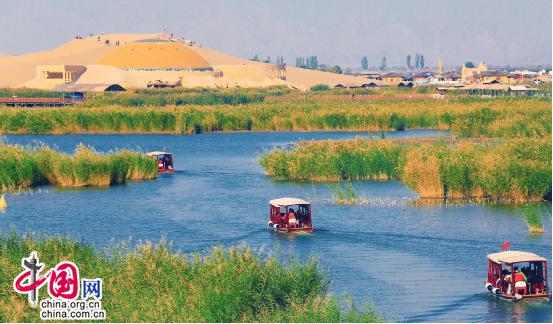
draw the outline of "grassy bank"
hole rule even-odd
[[[81,144],[75,149],[75,154],[71,156],[56,151],[46,146],[31,149],[18,146],[0,145],[0,191],[7,191],[25,188],[35,185],[48,183],[63,187],[102,186],[106,186],[125,183],[127,181],[137,181],[155,178],[157,170],[155,162],[142,154],[124,150],[108,154],[101,154]]]
[[[389,140],[366,140],[358,139],[349,141],[324,141],[299,143],[292,151],[274,150],[261,157],[260,162],[268,174],[283,179],[320,181],[361,180],[382,180],[399,179],[424,198],[450,197],[455,198],[490,198],[494,200],[518,202],[531,201],[540,201],[551,189],[551,141],[534,139],[514,140],[502,143],[476,143],[466,140],[453,143],[411,143],[402,145]]]
[[[302,263],[291,261],[289,266],[285,266],[273,257],[255,253],[245,246],[226,249],[219,247],[213,249],[206,255],[185,255],[172,251],[166,244],[154,245],[148,243],[132,249],[121,245],[99,253],[89,246],[70,240],[55,238],[45,238],[38,240],[13,236],[0,236],[0,322],[27,322],[39,320],[39,311],[29,306],[26,296],[15,294],[11,283],[21,270],[21,258],[28,257],[30,251],[37,251],[39,258],[46,266],[44,271],[63,260],[73,261],[79,268],[81,278],[103,278],[103,290],[102,307],[107,311],[107,320],[111,322],[340,322],[378,322],[383,320],[370,307],[360,312],[353,306],[343,310],[339,301],[328,292],[329,283],[316,262],[312,260]],[[43,287],[39,296],[43,298],[46,293]]]
[[[498,98],[494,100],[474,99],[446,100],[385,100],[366,101],[307,99],[288,102],[266,102],[243,105],[189,105],[185,106],[175,105],[132,107],[116,105],[83,106],[41,109],[15,108],[0,107],[0,133],[37,133],[52,134],[75,133],[171,133],[180,134],[225,131],[366,131],[397,130],[429,128],[436,129],[451,129],[458,137],[539,137],[551,135],[551,101],[540,98]],[[110,96],[103,96],[101,100],[108,100]]]

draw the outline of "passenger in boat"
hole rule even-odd
[[[297,215],[298,225],[300,228],[303,227],[304,215],[304,214],[301,208],[299,210],[298,208]]]
[[[501,274],[497,280],[496,281],[496,286],[500,288],[501,291],[506,291],[508,283],[506,279],[506,277],[509,273],[509,271],[505,269],[504,268],[501,272]]]
[[[296,215],[293,208],[291,208],[289,209],[288,218],[288,223],[290,228],[296,228],[297,226],[297,220]]]
[[[166,169],[167,169],[170,162],[170,157],[166,155],[165,154],[162,158],[163,167]]]
[[[519,271],[517,266],[516,268],[515,266],[514,271],[515,292],[522,295],[526,294],[527,290],[526,284],[528,280],[525,274]],[[505,277],[505,281],[509,282],[508,290],[508,293],[510,293],[512,288],[511,283],[511,274],[510,274]]]

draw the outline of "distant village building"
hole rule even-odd
[[[430,78],[431,78],[435,75],[431,72],[421,72],[413,75],[413,81],[418,84],[425,84],[429,82]]]
[[[485,71],[480,73],[478,77],[478,81],[481,83],[485,84],[500,83],[505,84],[510,83],[510,74],[505,71],[498,70],[494,70],[492,71]]]
[[[460,81],[461,77],[461,75],[454,71],[450,71],[452,72],[447,72],[442,75],[441,80],[443,81],[452,82],[456,82]]]
[[[400,82],[403,81],[404,77],[404,75],[399,73],[392,72],[380,76],[379,80],[381,80],[386,83],[391,84],[395,84]]]
[[[415,85],[414,84],[413,82],[409,82],[405,81],[406,82],[401,82],[396,86],[399,88],[411,88]]]
[[[535,94],[537,92],[541,91],[541,89],[535,88],[529,88],[524,85],[510,85],[508,89],[509,94],[513,96],[514,95],[527,95],[531,96]]]
[[[371,80],[377,80],[380,78],[381,74],[380,72],[370,71],[358,71],[352,74],[355,76],[357,76],[364,77]]]
[[[463,66],[461,70],[461,81],[466,84],[479,82],[478,81],[479,79],[479,75],[483,72],[488,71],[487,65],[483,62],[479,62],[481,63],[476,67],[471,68],[464,65]]]
[[[368,83],[363,84],[362,83],[361,88],[376,88],[379,86],[374,82],[370,82]]]

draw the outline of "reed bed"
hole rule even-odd
[[[331,188],[333,199],[335,203],[345,205],[352,205],[357,203],[358,199],[356,191],[351,182],[347,182]]]
[[[132,92],[113,93],[98,95],[91,97],[83,106],[96,107],[116,105],[128,107],[145,106],[151,106],[162,107],[170,105],[180,106],[183,105],[240,105],[263,102],[265,98],[265,93],[269,93],[272,95],[278,95],[278,91],[265,91],[245,90],[233,91],[200,89],[195,91],[189,91],[182,89],[167,89],[163,90],[143,90]]]
[[[479,137],[538,138],[551,134],[551,103],[550,99],[534,98],[523,99],[515,98],[499,98],[491,101],[482,99],[444,100],[401,100],[349,101],[329,99],[308,99],[289,102],[266,102],[243,105],[189,105],[183,106],[171,104],[160,106],[129,107],[118,105],[81,106],[43,109],[0,108],[0,133],[37,133],[53,134],[76,133],[162,133],[185,134],[226,131],[372,131],[418,129],[450,129],[457,137]]]
[[[266,88],[234,89],[214,89],[202,88],[186,89],[182,88],[164,89],[140,89],[122,92],[110,92],[99,94],[88,93],[85,106],[98,107],[112,105],[117,105],[130,107],[135,106],[197,105],[237,105],[258,102],[263,102],[266,96],[276,97],[286,95],[292,91],[284,87],[268,87]],[[0,88],[0,98],[4,98],[13,96],[24,97],[71,98],[71,93],[47,90],[27,88]]]
[[[47,183],[63,187],[104,186],[122,184],[128,181],[137,181],[156,178],[157,168],[155,161],[139,153],[124,150],[105,155],[97,152],[92,149],[81,144],[76,149],[72,156],[58,152],[46,146],[35,148],[27,148],[19,146],[0,145],[0,188],[4,191],[8,191],[26,188],[35,185]]]
[[[255,252],[245,245],[230,248],[216,247],[203,254],[184,254],[174,251],[168,243],[152,244],[148,242],[131,248],[126,244],[120,244],[104,250],[96,251],[90,246],[73,240],[55,237],[20,237],[13,235],[0,235],[0,297],[0,322],[30,322],[39,321],[39,311],[30,307],[26,296],[16,294],[12,288],[12,282],[21,270],[21,258],[28,257],[31,251],[37,251],[39,258],[45,265],[45,271],[62,260],[73,261],[79,268],[81,278],[103,278],[103,290],[102,307],[106,310],[108,322],[345,322],[379,322],[383,320],[370,305],[361,311],[352,303],[341,305],[340,301],[329,292],[329,281],[314,258],[302,263],[290,259],[285,266],[275,258],[262,252]],[[39,296],[44,297],[44,287]]]
[[[399,179],[423,198],[489,198],[493,200],[518,203],[543,200],[544,196],[551,192],[551,139],[522,139],[499,143],[483,141],[476,143],[467,139],[453,143],[419,143],[400,144],[389,140],[365,140],[358,137],[356,140],[336,141],[318,141],[298,143],[292,151],[277,149],[262,156],[259,161],[269,175],[282,179],[306,180],[313,181],[386,180]]]
[[[539,205],[534,205],[526,204],[519,207],[519,211],[523,216],[528,226],[529,230],[531,234],[542,234],[544,231],[544,226],[542,221],[541,216],[542,211]]]
[[[0,143],[0,191],[5,192],[24,188],[43,183],[45,179],[40,171],[36,158],[33,152],[16,146],[8,146]]]

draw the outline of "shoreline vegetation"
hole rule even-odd
[[[369,140],[358,138],[354,140],[338,140],[302,142],[295,145],[292,150],[276,149],[267,153],[260,158],[259,162],[269,175],[279,179],[311,181],[338,181],[367,180],[376,181],[399,180],[403,182],[423,198],[489,198],[495,201],[517,203],[541,201],[551,192],[551,156],[552,152],[550,139],[514,139],[498,143],[482,140],[477,143],[470,140],[461,140],[456,142],[416,143],[411,142],[402,144],[389,140]]]
[[[540,206],[536,206],[528,204],[524,204],[518,208],[520,213],[523,215],[528,226],[529,232],[534,235],[544,233],[544,226],[540,215],[541,211]]]
[[[79,268],[81,277],[92,278],[102,278],[104,283],[102,305],[110,322],[339,322],[383,322],[382,318],[370,304],[361,310],[349,299],[338,299],[329,292],[329,281],[316,260],[310,259],[302,263],[292,260],[282,263],[269,254],[253,251],[245,245],[230,248],[216,247],[205,253],[184,254],[173,251],[169,243],[152,244],[148,242],[130,248],[128,243],[122,243],[113,247],[97,251],[91,246],[68,239],[56,237],[45,237],[38,239],[31,237],[20,237],[12,235],[0,235],[0,297],[0,322],[30,322],[39,320],[39,312],[29,306],[26,296],[17,294],[11,289],[13,279],[22,271],[21,259],[36,250],[47,270],[58,262],[66,260],[74,262]],[[44,296],[43,290],[39,293]]]
[[[64,187],[102,186],[106,187],[112,185],[123,184],[129,181],[141,181],[155,178],[157,174],[157,167],[155,161],[138,152],[123,150],[107,154],[101,154],[92,149],[80,143],[72,156],[56,151],[45,145],[34,148],[24,147],[17,145],[8,145],[0,143],[0,191],[11,191],[23,189],[33,186],[47,184]]]
[[[451,130],[454,135],[460,138],[480,137],[537,138],[551,135],[551,99],[547,97],[499,97],[492,99],[487,98],[454,96],[446,100],[433,99],[417,90],[377,90],[355,89],[319,91],[302,94],[281,88],[264,89],[216,90],[186,90],[178,89],[156,90],[143,90],[125,93],[112,93],[92,95],[85,103],[72,107],[42,108],[0,107],[0,133],[15,134],[130,133],[195,134],[211,132],[246,131],[382,131],[414,129],[428,129]],[[350,93],[375,93],[388,94],[376,100],[351,99]],[[47,95],[43,92],[22,89],[14,92],[20,96]],[[426,96],[415,100],[407,99],[409,93]],[[318,98],[321,93],[330,93],[330,98]],[[11,90],[0,89],[0,94],[8,95]],[[276,101],[264,100],[268,96],[280,99]],[[402,95],[392,101],[388,97]],[[347,95],[333,95],[343,92]]]

